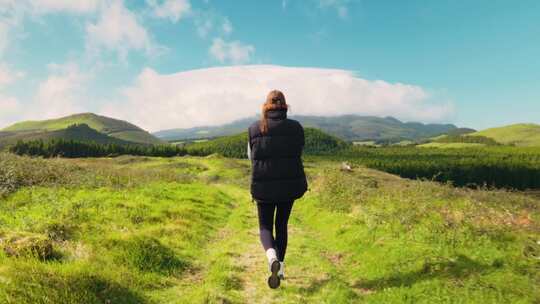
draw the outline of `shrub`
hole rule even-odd
[[[0,234],[0,247],[8,257],[35,257],[44,260],[52,259],[54,257],[52,241],[45,236],[38,234],[30,233],[26,232],[22,233],[6,233]]]
[[[66,184],[70,184],[77,180],[77,176],[83,169],[77,166],[55,161],[46,162],[40,159],[34,159],[22,157],[7,153],[0,153],[0,196],[4,196],[15,191],[20,188],[26,186],[47,185],[51,185],[59,183]]]

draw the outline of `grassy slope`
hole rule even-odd
[[[467,148],[478,147],[482,147],[486,146],[484,144],[476,143],[443,143],[432,142],[428,143],[417,145],[417,147],[430,148]]]
[[[114,159],[60,160],[28,160],[5,155],[0,157],[0,176],[13,171],[2,185],[12,185],[11,194],[0,205],[0,226],[3,233],[30,232],[52,239],[57,254],[50,262],[41,262],[32,258],[13,258],[0,254],[0,283],[0,303],[36,303],[48,301],[70,303],[208,303],[534,303],[539,301],[539,201],[520,194],[459,189],[427,182],[409,181],[376,171],[358,168],[351,173],[340,172],[338,164],[320,159],[305,162],[311,189],[304,198],[296,202],[291,219],[286,273],[287,277],[278,291],[266,288],[266,265],[263,251],[258,242],[256,212],[247,192],[249,171],[248,162],[214,157],[201,158],[187,157],[170,159],[122,157]],[[41,169],[35,172],[27,170],[34,165]],[[18,180],[38,187],[29,188]]]
[[[473,133],[472,133],[467,136],[473,136],[477,135],[492,138],[498,142],[504,144],[514,144],[518,146],[540,146],[540,125],[534,124],[515,124],[508,126],[488,129]]]
[[[15,132],[32,130],[51,131],[64,129],[73,124],[85,124],[98,131],[108,135],[122,140],[140,143],[158,144],[163,142],[149,133],[134,125],[125,121],[110,118],[90,113],[82,113],[56,119],[37,121],[26,121],[17,123],[2,130]]]

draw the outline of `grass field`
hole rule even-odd
[[[516,192],[474,190],[429,182],[407,180],[377,171],[355,166],[352,173],[339,171],[340,163],[322,159],[305,161],[311,191],[296,202],[291,220],[286,272],[287,277],[279,290],[270,290],[266,285],[267,269],[263,251],[259,243],[255,207],[249,198],[249,162],[213,156],[203,157],[154,158],[125,156],[112,159],[31,159],[0,153],[0,303],[538,303],[540,299],[540,198]]]

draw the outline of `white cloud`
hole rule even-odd
[[[319,7],[324,9],[325,8],[330,8],[335,9],[337,13],[340,18],[345,19],[348,17],[348,6],[350,1],[348,0],[318,0],[319,2]]]
[[[151,56],[164,48],[153,43],[146,28],[140,24],[136,14],[125,7],[123,0],[0,0],[0,56],[8,43],[9,31],[19,25],[24,17],[30,15],[36,16],[53,13],[87,14],[98,15],[97,21],[86,25],[86,46],[91,55],[99,54],[101,50],[105,50],[117,53],[121,60],[125,60],[130,50],[144,51]],[[162,6],[156,7],[156,13],[162,14],[167,13],[170,18],[180,18],[181,8],[178,3],[185,2],[189,4],[188,0],[166,0]]]
[[[451,103],[434,103],[431,96],[421,87],[412,85],[365,80],[356,76],[353,72],[344,70],[312,68],[300,68],[266,65],[251,65],[203,69],[177,73],[170,75],[161,75],[151,69],[145,69],[138,77],[133,86],[123,89],[121,102],[111,102],[101,111],[103,114],[128,120],[150,130],[155,131],[162,129],[190,127],[204,125],[215,125],[250,116],[258,113],[268,91],[272,89],[282,89],[292,107],[292,114],[329,115],[355,114],[384,116],[391,115],[405,120],[438,121],[445,119],[452,113]]]
[[[196,19],[195,23],[196,25],[198,35],[202,38],[206,38],[207,37],[209,32],[211,31],[213,27],[213,23],[212,20],[208,19]]]
[[[191,5],[189,0],[165,0],[160,3],[156,0],[147,0],[148,5],[152,8],[155,16],[161,18],[168,18],[174,23],[178,22],[181,18],[190,13],[191,9]]]
[[[97,11],[103,1],[101,0],[29,0],[32,7],[35,13],[42,14],[54,12],[60,12],[83,13],[91,13]],[[24,2],[24,0],[19,0],[20,2]]]
[[[6,95],[1,92],[1,90],[8,86],[12,84],[20,78],[24,77],[24,73],[18,71],[14,71],[10,69],[6,65],[0,64],[0,128],[14,121],[14,115],[16,115],[20,107],[19,103],[16,97]]]
[[[13,83],[18,79],[22,78],[24,75],[24,73],[20,71],[13,71],[8,67],[7,66],[0,63],[0,88],[9,85]]]
[[[5,96],[0,93],[0,129],[14,122],[15,122],[13,115],[17,114],[20,106],[16,98],[11,96]]]
[[[0,108],[3,110],[0,112],[2,115],[9,114],[15,112],[15,110],[17,110],[19,105],[16,98],[15,97],[0,95]]]
[[[229,18],[217,12],[210,10],[204,11],[198,10],[200,11],[194,11],[192,15],[196,29],[198,35],[202,38],[207,38],[212,31],[217,35],[228,35],[232,33],[234,29],[233,25]]]
[[[219,15],[213,11],[199,11],[194,11],[193,17],[197,33],[201,38],[207,38],[210,32],[214,29],[214,25],[220,22],[216,19],[220,19],[220,15]]]
[[[228,62],[234,64],[240,64],[249,62],[255,50],[254,46],[248,44],[244,44],[239,41],[234,41],[228,42],[220,38],[215,38],[209,50],[210,55],[220,62],[223,63]]]
[[[37,16],[52,13],[57,13],[59,12],[80,14],[93,13],[97,11],[106,0],[0,0],[0,19],[8,17],[12,18],[17,17],[19,21],[24,15],[32,15]]]
[[[222,25],[222,29],[224,33],[224,34],[228,35],[233,32],[233,28],[232,24],[228,18],[225,18],[223,23]]]
[[[33,98],[27,102],[21,103],[14,97],[3,95],[0,91],[0,128],[16,121],[31,119],[31,120],[55,118],[81,112],[85,112],[93,108],[93,101],[88,97],[87,84],[93,75],[81,71],[76,63],[70,62],[63,64],[57,64],[53,63],[48,65],[49,76],[39,84]],[[19,74],[7,81],[9,83],[14,81],[14,79],[22,77],[20,71]]]
[[[11,26],[4,21],[0,19],[0,57],[1,59],[9,43],[9,33]]]
[[[87,45],[90,50],[95,52],[103,48],[113,52],[117,52],[120,58],[125,60],[129,51],[133,49],[146,51],[147,54],[152,54],[156,49],[152,44],[148,33],[144,27],[140,25],[135,15],[124,6],[122,0],[113,0],[109,5],[102,10],[101,15],[96,24],[89,24],[86,29],[87,33]]]
[[[11,35],[13,30],[17,28],[22,18],[23,14],[23,8],[20,3],[15,0],[0,0],[0,60],[4,54],[11,42]]]
[[[1,19],[0,22],[0,58],[1,58],[8,44],[8,37],[9,28],[7,24],[5,24]]]
[[[104,2],[104,0],[0,0],[0,57],[2,57],[8,47],[13,41],[13,34],[23,30],[23,22],[26,16],[38,16],[50,13],[59,13],[57,12],[67,13],[84,14],[97,12]]]
[[[67,63],[62,65],[56,64],[49,64],[48,66],[50,73],[47,79],[39,84],[36,95],[33,102],[30,107],[31,109],[24,114],[32,119],[43,119],[59,117],[83,111],[90,104],[85,91],[86,84],[90,77],[88,74],[81,72],[77,64],[73,63]]]
[[[23,77],[23,72],[16,72],[12,71],[5,65],[0,65],[0,128],[15,121],[14,119],[20,108],[20,105],[16,97],[6,95],[1,92],[3,88],[15,82],[19,78]]]

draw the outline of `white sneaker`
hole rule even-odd
[[[270,277],[268,277],[268,281],[267,281],[270,288],[274,289],[280,286],[280,278],[278,274],[281,268],[280,266],[280,262],[276,259],[272,259],[270,263],[269,264],[269,269],[271,273]]]
[[[268,284],[270,288],[274,289],[280,286],[280,277],[278,276],[278,272],[280,269],[280,262],[278,261],[275,249],[271,248],[266,251],[266,255],[268,260],[269,272],[271,272],[271,276],[268,279]]]
[[[270,266],[273,261],[273,260],[277,260],[277,254],[274,248],[269,248],[271,249],[266,250],[266,256],[268,261],[269,267],[269,272],[270,270]]]

